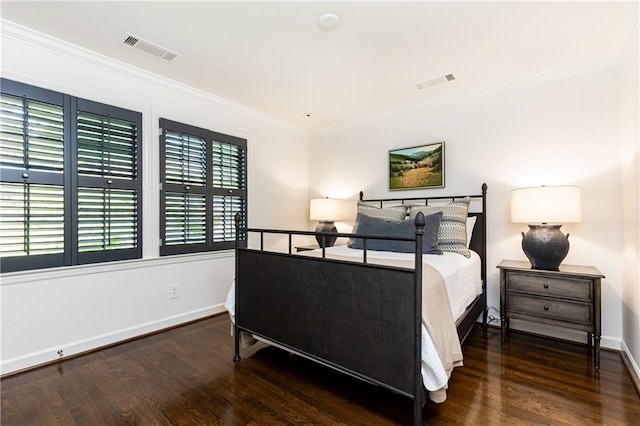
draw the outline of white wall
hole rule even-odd
[[[621,125],[620,138],[622,142],[621,160],[622,166],[623,207],[622,216],[623,225],[622,232],[623,238],[622,242],[623,266],[622,297],[623,336],[624,348],[635,363],[634,367],[640,377],[640,160],[639,89],[638,74],[639,62],[638,20],[632,37],[628,41],[622,54],[620,70],[618,91],[620,99],[620,115]]]
[[[248,173],[249,225],[305,229],[308,225],[306,211],[308,203],[308,131],[288,125],[248,109],[41,35],[2,21],[2,77],[138,111],[143,113],[144,186],[143,235],[144,259],[96,266],[85,266],[35,272],[3,274],[1,291],[1,325],[2,374],[55,359],[60,348],[68,355],[222,311],[227,289],[232,280],[234,265],[232,252],[159,258],[157,244],[159,237],[159,162],[158,119],[162,117],[248,139]],[[180,284],[178,299],[169,300],[169,284]]]
[[[621,293],[622,272],[621,249],[621,177],[618,103],[615,64],[604,58],[597,66],[592,63],[582,69],[563,70],[557,74],[523,81],[513,81],[479,89],[472,93],[452,95],[400,110],[313,131],[310,137],[310,194],[340,196],[354,198],[361,189],[371,197],[410,196],[480,193],[480,184],[488,183],[488,278],[489,304],[499,309],[499,287],[497,265],[502,259],[526,259],[521,249],[520,231],[526,230],[526,226],[509,222],[510,189],[525,186],[570,184],[581,186],[583,199],[583,223],[564,225],[562,229],[570,234],[571,248],[565,263],[593,265],[606,275],[602,285],[602,346],[619,349],[622,336]],[[388,192],[388,150],[418,145],[445,140],[445,157],[446,189]],[[544,329],[558,336],[586,341],[586,334]],[[516,327],[527,328],[526,324],[513,322]]]

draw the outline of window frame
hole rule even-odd
[[[248,208],[247,148],[248,144],[246,139],[217,132],[163,118],[159,118],[160,174],[160,256],[166,256],[182,254],[210,252],[233,249],[236,243],[235,239],[222,241],[214,241],[213,230],[213,198],[221,195],[242,198],[243,207],[241,214],[241,229],[246,228],[246,220]],[[205,198],[205,242],[199,243],[167,244],[166,234],[167,230],[167,192],[182,194],[203,194]],[[167,132],[174,132],[203,139],[205,143],[205,184],[201,187],[183,183],[167,182]],[[243,176],[240,183],[240,188],[213,187],[213,155],[212,148],[214,141],[226,144],[234,145],[242,150],[242,162],[240,166]],[[246,233],[240,236],[240,246],[246,247]]]
[[[64,207],[64,240],[62,253],[0,257],[0,269],[2,273],[107,262],[142,258],[142,224],[143,189],[142,182],[143,170],[142,152],[143,138],[142,113],[85,99],[23,83],[1,78],[1,92],[7,95],[50,104],[61,107],[63,114],[63,163],[62,174],[24,168],[4,167],[0,166],[2,183],[59,185],[63,187]],[[115,117],[135,123],[136,135],[134,142],[135,146],[135,179],[124,182],[114,177],[94,177],[78,176],[78,148],[77,131],[78,115],[80,111],[92,114]],[[133,247],[121,249],[108,249],[79,252],[79,226],[78,197],[80,188],[97,187],[119,189],[123,186],[135,192],[135,242]],[[28,181],[22,176],[28,172]]]

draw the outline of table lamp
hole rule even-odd
[[[343,201],[338,199],[324,198],[310,199],[310,220],[318,220],[319,222],[314,232],[337,232],[337,229],[333,221],[343,220]],[[332,247],[338,237],[316,235],[316,239],[321,247]]]
[[[565,235],[559,230],[563,223],[581,222],[581,197],[580,188],[576,186],[540,186],[542,187],[519,188],[511,191],[511,221],[515,223],[528,223],[529,229],[526,233],[522,232],[522,248],[525,254],[530,261],[533,269],[557,270],[569,251],[569,234]]]

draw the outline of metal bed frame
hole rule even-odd
[[[247,228],[240,228],[240,217],[236,216],[236,254],[235,293],[236,305],[234,329],[235,345],[234,363],[240,361],[240,332],[244,331],[291,351],[366,381],[384,387],[414,400],[414,425],[421,424],[426,395],[421,376],[422,238],[424,231],[424,215],[418,214],[415,219],[416,230],[414,238],[393,238],[358,234],[365,244],[363,262],[349,262],[327,258],[323,248],[321,258],[292,254],[292,236],[299,235],[354,238],[354,234]],[[466,310],[456,324],[460,342],[464,341],[481,314],[483,328],[487,326],[486,263],[486,197],[487,185],[483,183],[481,195],[469,195],[365,200],[361,191],[360,200],[379,203],[381,207],[389,203],[424,203],[441,202],[468,196],[473,200],[481,200],[481,212],[470,212],[469,216],[477,216],[470,246],[481,258],[482,292]],[[366,243],[368,239],[415,241],[415,265],[413,269],[369,264],[366,257]],[[264,250],[264,234],[288,234],[288,254]],[[248,233],[259,233],[260,249],[253,249],[240,246],[249,239]]]

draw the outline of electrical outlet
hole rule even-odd
[[[172,284],[170,285],[169,286],[169,299],[176,299],[180,297],[179,286],[179,284]]]
[[[57,353],[59,357],[63,357],[64,355],[64,351],[61,349],[57,351]]]

